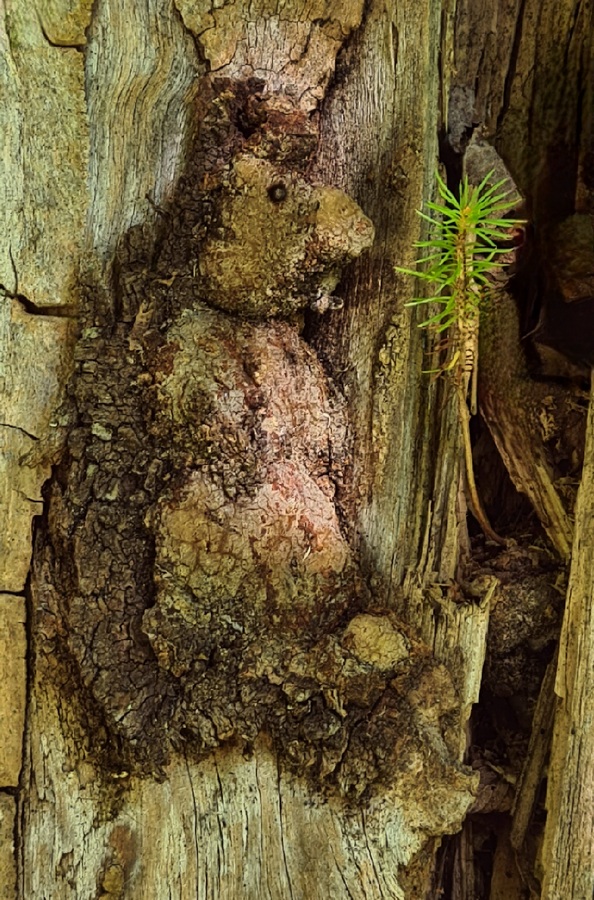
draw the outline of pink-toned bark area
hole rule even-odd
[[[249,596],[250,613],[270,627],[282,627],[295,633],[316,631],[321,620],[335,619],[352,600],[353,559],[338,520],[335,483],[347,462],[346,418],[343,401],[330,394],[327,379],[316,356],[292,327],[279,323],[272,325],[241,324],[206,309],[184,315],[170,334],[170,343],[177,348],[170,373],[161,377],[158,406],[170,415],[188,452],[201,455],[206,464],[159,500],[156,511],[157,563],[189,587],[197,597],[207,599],[214,591],[233,601]],[[163,354],[170,359],[169,345]]]
[[[315,781],[316,786],[350,796],[388,788],[405,795],[420,776],[432,787],[426,796],[468,797],[476,780],[458,764],[460,712],[452,675],[371,593],[352,538],[351,449],[347,403],[334,376],[303,337],[303,315],[318,316],[329,303],[344,267],[373,243],[373,225],[355,201],[338,188],[309,180],[312,121],[302,115],[275,112],[261,83],[214,79],[206,84],[188,159],[157,230],[149,223],[123,235],[114,268],[115,298],[90,289],[85,299],[70,398],[72,423],[67,452],[49,489],[47,529],[40,533],[34,582],[41,653],[63,664],[65,679],[80,678],[89,717],[100,723],[109,762],[151,773],[163,767],[181,745],[196,756],[228,744],[248,752],[262,734],[271,740],[280,763]]]

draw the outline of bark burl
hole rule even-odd
[[[70,663],[87,689],[88,704],[106,725],[110,754],[117,743],[125,765],[154,771],[182,742],[199,753],[234,739],[248,747],[262,731],[272,736],[279,753],[294,769],[356,796],[378,782],[410,789],[420,770],[433,785],[467,790],[471,782],[456,763],[458,704],[450,673],[389,612],[376,607],[363,580],[339,509],[350,461],[348,415],[343,397],[301,335],[301,309],[331,305],[342,267],[372,244],[373,226],[353,200],[334,187],[311,183],[306,174],[314,147],[311,118],[267,98],[260,85],[220,80],[206,84],[187,168],[155,234],[141,227],[124,236],[114,267],[114,304],[89,288],[70,391],[71,428],[65,455],[50,489],[47,528],[40,534],[35,585],[41,629],[52,650]]]

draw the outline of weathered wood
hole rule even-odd
[[[0,515],[3,525],[0,535],[0,589],[17,593],[23,591],[28,572],[31,555],[31,520],[42,511],[41,487],[49,475],[53,456],[52,445],[60,433],[60,423],[51,420],[62,395],[68,371],[73,323],[71,319],[28,314],[19,301],[5,297],[0,307],[0,430]]]
[[[26,679],[25,599],[17,595],[25,589],[31,556],[31,527],[33,517],[42,513],[41,488],[50,473],[56,442],[60,441],[61,428],[52,418],[61,397],[69,368],[72,323],[69,319],[27,314],[19,301],[5,297],[0,309],[0,378],[2,385],[0,396],[0,515],[3,524],[0,533],[0,590],[12,593],[0,595],[0,723],[2,734],[0,745],[0,785],[15,787],[19,784],[25,716]]]
[[[481,357],[483,361],[479,383],[481,411],[513,483],[517,489],[529,498],[548,537],[562,559],[567,560],[571,551],[573,532],[572,524],[555,483],[553,471],[544,446],[543,416],[546,412],[545,399],[555,393],[555,387],[530,382],[521,348],[518,315],[513,297],[503,292],[491,310],[486,312],[483,318]]]
[[[0,792],[0,900],[17,900],[17,873],[14,834],[15,836],[16,802],[13,796]]]
[[[548,769],[547,816],[542,857],[543,875],[542,900],[553,900],[565,896],[578,900],[590,899],[594,890],[594,831],[593,827],[594,785],[592,762],[594,755],[594,606],[592,602],[592,586],[594,578],[594,533],[591,526],[594,516],[594,401],[590,400],[583,472],[577,500],[575,518],[575,534],[566,605],[559,650],[559,659],[554,689],[559,698],[555,718],[551,755]]]
[[[102,453],[118,456],[117,430],[137,426],[143,414],[142,399],[117,412],[118,382],[107,377],[128,356],[134,377],[160,309],[136,303],[134,279],[122,280],[121,244],[133,225],[149,232],[173,196],[194,137],[191,125],[214,98],[220,111],[227,100],[214,80],[261,78],[271,118],[296,110],[313,134],[338,53],[350,35],[350,71],[324,113],[321,152],[307,179],[344,188],[378,219],[379,249],[345,290],[347,326],[338,311],[323,341],[328,348],[353,343],[353,352],[336,358],[337,370],[347,368],[356,428],[364,440],[356,489],[345,491],[341,515],[353,515],[372,470],[371,512],[362,510],[364,553],[380,579],[396,587],[405,569],[416,564],[420,535],[431,532],[423,562],[430,573],[454,574],[458,550],[457,477],[454,429],[442,430],[450,451],[436,481],[433,526],[425,516],[431,492],[416,461],[417,417],[423,422],[423,453],[429,459],[432,434],[441,427],[420,397],[420,334],[409,329],[409,312],[402,312],[391,265],[409,244],[423,192],[436,148],[436,69],[439,10],[430,2],[408,10],[372,6],[359,33],[363,5],[287,9],[222,7],[205,12],[188,3],[152,2],[124,18],[116,1],[95,4],[85,40],[90,185],[79,193],[90,214],[82,248],[74,246],[71,263],[87,285],[79,358],[98,336],[103,319],[116,304],[130,337],[104,344],[97,356],[83,359],[86,390],[97,394],[79,417]],[[130,709],[121,710],[119,689],[104,665],[100,679],[93,677],[95,650],[115,660],[132,645],[176,679],[205,655],[180,657],[166,594],[130,630],[144,630],[143,642],[129,642],[127,621],[117,621],[106,586],[116,556],[97,555],[98,567],[80,565],[81,530],[77,534],[75,554],[60,561],[67,573],[76,558],[77,596],[52,595],[52,557],[83,517],[63,518],[53,500],[48,517],[56,545],[47,557],[40,554],[33,585],[36,676],[32,686],[22,841],[22,896],[91,897],[100,889],[106,894],[229,897],[402,896],[397,871],[443,833],[458,828],[477,781],[459,766],[464,730],[450,673],[418,645],[419,678],[405,701],[413,710],[408,737],[390,781],[366,802],[364,814],[338,796],[329,799],[279,765],[278,750],[258,741],[251,760],[224,746],[201,762],[186,762],[174,754],[160,782],[114,769],[106,736],[84,694],[72,696],[71,671],[75,662],[109,716],[120,711],[121,731],[148,699],[137,686],[130,696]],[[195,336],[188,319],[170,333],[189,362],[159,388],[174,408],[174,423],[186,414],[178,395],[203,374],[210,330],[227,329],[230,344],[244,345],[269,366],[251,365],[249,376],[271,401],[265,428],[272,445],[281,424],[298,466],[277,465],[275,481],[258,495],[252,509],[224,500],[229,534],[251,533],[261,557],[258,515],[316,460],[344,450],[332,437],[343,412],[306,447],[310,424],[300,411],[312,383],[325,384],[321,368],[298,334],[298,325],[270,328],[266,347],[264,326],[223,326],[223,314],[199,312],[195,323],[212,323]],[[322,488],[303,493],[311,540],[299,548],[305,572],[351,573],[354,553],[341,531],[329,481],[321,474]],[[215,553],[203,560],[201,511],[215,487],[195,477],[183,505],[160,508],[159,567],[177,556],[200,591],[190,555],[215,573]],[[343,638],[363,680],[384,666],[386,656],[367,635],[388,635],[388,643],[407,644],[405,632],[377,614],[364,629],[361,616],[351,616]],[[356,255],[354,237],[365,247],[365,222],[357,212],[349,241],[321,202],[315,235],[324,237],[325,250],[310,244],[308,252],[332,260]],[[227,225],[238,226],[237,199],[242,178],[248,198],[267,162],[251,166],[244,156],[229,167]],[[309,360],[287,424],[272,388],[301,357]],[[54,3],[41,19],[50,40],[83,42],[78,24],[60,22]],[[268,640],[254,662],[260,677],[276,678],[272,618]],[[126,478],[122,476],[96,488],[96,509],[107,515]],[[244,587],[257,571],[242,549],[231,582]],[[287,509],[285,532],[267,553],[280,554],[298,534]],[[310,514],[322,495],[332,528],[319,529]],[[118,630],[103,648],[83,649],[105,626]],[[476,693],[477,659],[472,658],[472,689],[464,689],[464,718]],[[89,519],[89,546],[100,548],[100,516]],[[201,273],[217,286],[221,267],[203,258]],[[225,522],[209,517],[209,536],[222,542]],[[402,466],[411,474],[402,497],[393,480]],[[317,417],[333,414],[320,386]],[[176,272],[157,272],[164,290],[175,284]],[[386,529],[384,516],[395,502],[396,528]],[[328,684],[325,697],[339,711],[341,698]],[[307,595],[294,596],[307,627]],[[77,627],[69,634],[62,610],[70,609]],[[129,604],[135,587],[123,579],[122,592]],[[222,442],[237,428],[233,418],[220,433]],[[215,74],[197,86],[206,61]],[[213,707],[211,720],[222,733],[225,723]],[[423,512],[410,530],[406,522],[419,505]],[[332,291],[337,276],[331,270],[322,286]],[[288,594],[281,614],[292,629]],[[440,540],[445,521],[449,537],[445,557]],[[77,6],[76,22],[83,23],[89,6]],[[379,387],[374,401],[365,388],[373,379]],[[485,615],[469,621],[483,635]],[[69,477],[62,468],[53,498]],[[99,614],[101,628],[82,627]],[[286,361],[276,377],[274,354]],[[216,387],[223,398],[229,374]],[[328,465],[351,465],[346,455]],[[224,243],[208,245],[214,257]],[[365,457],[381,460],[376,471]],[[415,789],[421,805],[410,804]]]
[[[91,11],[94,0],[44,0],[43,4],[37,4],[37,13],[42,30],[48,41],[52,44],[62,47],[72,46],[81,49],[86,42],[86,30],[91,20]]]
[[[513,819],[510,837],[511,845],[520,852],[528,833],[531,818],[536,805],[538,792],[546,773],[546,762],[549,753],[556,705],[555,701],[554,686],[557,668],[557,654],[547,667],[534,714],[530,741],[522,774],[517,787],[513,810]]]
[[[420,236],[421,223],[415,211],[432,192],[434,163],[437,157],[439,15],[438,5],[421,3],[413,6],[391,5],[388,10],[374,5],[367,14],[364,30],[353,40],[341,62],[341,74],[326,104],[315,171],[354,194],[376,226],[375,246],[351,275],[344,312],[321,322],[312,342],[340,373],[348,396],[357,451],[353,461],[352,509],[364,564],[384,581],[396,606],[398,588],[409,567],[417,569],[422,542],[428,538],[426,568],[442,579],[453,578],[459,557],[460,521],[457,511],[459,464],[455,410],[445,403],[440,388],[423,375],[426,348],[422,331],[411,327],[411,311],[403,306],[415,290],[412,278],[395,275],[394,265],[412,265],[412,241]]]
[[[73,322],[68,318],[42,314],[62,308],[71,314],[79,293],[77,265],[84,229],[86,157],[87,145],[82,83],[83,73],[81,55],[73,49],[56,53],[41,32],[33,5],[8,3],[0,21],[0,84],[3,98],[1,152],[5,175],[0,182],[0,216],[3,237],[0,243],[0,282],[3,296],[0,311],[0,588],[11,593],[0,597],[0,726],[0,785],[14,787],[19,783],[25,715],[26,678],[25,599],[19,595],[25,588],[31,556],[31,529],[33,517],[42,513],[41,487],[48,477],[62,429],[53,416],[62,395],[69,368]],[[13,897],[15,888],[14,831],[14,798],[2,796],[0,887],[3,897]]]
[[[180,900],[265,897],[271,900],[337,897],[406,899],[399,885],[398,859],[411,859],[425,844],[427,831],[439,834],[458,827],[469,800],[467,776],[453,771],[441,785],[428,779],[415,758],[409,758],[409,772],[394,788],[347,808],[337,796],[318,803],[307,782],[279,769],[275,753],[264,739],[258,741],[248,757],[234,749],[225,749],[198,763],[181,757],[173,760],[159,781],[135,778],[115,768],[110,774],[96,764],[91,743],[81,756],[82,725],[70,703],[56,692],[49,678],[35,686],[32,714],[31,773],[45,772],[43,783],[31,785],[27,813],[32,825],[25,833],[23,897],[33,897],[39,894],[64,900],[92,900],[98,888],[117,895],[117,884],[129,899],[166,896]],[[419,778],[424,784],[423,796],[431,798],[431,805],[410,820],[411,800]]]
[[[458,0],[455,5],[450,43],[445,49],[445,73],[449,88],[448,123],[452,146],[460,151],[477,124],[491,138],[511,171],[515,181],[529,201],[531,213],[544,228],[557,213],[559,199],[566,203],[571,186],[579,185],[579,208],[586,211],[593,200],[587,177],[575,177],[582,171],[594,136],[592,97],[593,36],[591,7],[576,0],[514,0],[486,4],[480,0]],[[577,107],[584,111],[576,128]]]
[[[406,579],[403,586],[403,600],[402,612],[407,621],[415,622],[419,633],[427,644],[433,647],[436,658],[443,662],[453,674],[460,702],[461,727],[457,735],[459,756],[461,760],[466,750],[467,735],[465,727],[469,721],[473,705],[478,703],[486,652],[486,644],[491,610],[498,600],[498,580],[488,575],[479,579],[473,585],[467,586],[470,592],[465,602],[460,602],[448,595],[448,591],[436,584],[422,588],[414,582],[417,578],[416,574]]]
[[[510,900],[510,898],[520,898],[526,896],[526,887],[525,882],[518,870],[516,852],[510,840],[507,828],[510,823],[506,822],[498,830],[497,845],[493,861],[493,872],[490,887],[489,900]]]
[[[151,0],[125,10],[120,3],[107,1],[96,5],[88,31],[84,62],[89,86],[86,98],[89,134],[89,182],[84,191],[88,208],[85,236],[86,248],[92,250],[88,264],[94,278],[105,267],[109,273],[116,244],[133,224],[155,222],[159,206],[171,192],[181,164],[192,107],[196,103],[197,81],[205,66],[199,61],[192,35],[186,31],[170,0]],[[122,125],[134,122],[133,128]]]
[[[68,322],[34,313],[84,310],[77,360],[86,378],[71,388],[81,414],[68,456],[48,488],[52,498],[32,578],[34,669],[20,823],[22,897],[262,897],[424,897],[435,848],[444,833],[459,828],[477,782],[461,766],[468,719],[479,692],[490,611],[498,584],[483,578],[470,587],[470,604],[455,593],[461,547],[468,552],[457,416],[441,386],[423,376],[423,337],[404,305],[414,287],[394,274],[393,264],[407,265],[420,225],[414,211],[429,194],[437,154],[439,74],[447,112],[447,83],[470,88],[470,124],[504,117],[532,61],[522,41],[535,41],[535,4],[458,3],[457,45],[448,44],[456,13],[454,3],[274,3],[197,4],[188,0],[153,0],[125,9],[119,0],[38,3],[7,0],[10,33],[2,43],[3,151],[8,173],[1,205],[0,283],[32,304],[5,303],[14,321],[34,338],[20,348],[12,325],[7,344],[32,361],[21,407],[15,380],[7,413],[30,408],[29,418],[6,418],[8,474],[0,483],[0,500],[11,515],[7,590],[22,590],[28,565],[30,525],[52,460],[53,410],[68,369]],[[317,577],[343,577],[340,590],[321,594],[324,615],[344,602],[342,621],[325,637],[342,668],[364,687],[384,678],[395,695],[405,680],[397,665],[418,664],[416,682],[380,714],[395,730],[387,754],[389,777],[348,802],[337,790],[319,790],[318,769],[347,784],[346,764],[325,749],[302,775],[291,774],[278,744],[243,733],[224,708],[200,708],[201,668],[221,673],[221,647],[228,661],[240,653],[216,640],[223,611],[231,634],[246,611],[262,616],[252,663],[231,686],[238,695],[257,677],[285,696],[287,719],[306,706],[312,685],[289,681],[287,673],[314,681],[325,717],[342,732],[343,690],[321,644],[296,649],[311,620]],[[159,269],[149,253],[135,258],[136,247],[179,234],[179,260],[190,246],[197,275],[212,283],[199,299],[240,315],[253,294],[254,248],[269,214],[256,191],[266,184],[270,148],[288,186],[309,202],[312,182],[326,199],[350,197],[351,224],[363,249],[368,227],[354,199],[376,225],[374,250],[349,269],[333,298],[340,266],[327,266],[318,297],[279,296],[276,255],[259,268],[278,310],[304,306],[304,322],[240,324],[201,306],[173,326],[154,297],[190,304],[177,265]],[[171,444],[187,426],[186,455],[171,468],[182,489],[143,507],[134,531],[151,538],[132,547],[158,568],[140,585],[127,576],[108,583],[130,533],[103,527],[140,457],[152,444],[149,430],[132,452],[118,432],[132,434],[153,402],[155,373]],[[154,691],[145,689],[144,665],[159,666],[169,688],[194,669],[196,677],[161,744],[166,758],[158,780],[124,765],[118,751],[138,710],[150,710],[135,745],[151,747]],[[275,454],[275,477],[238,502],[243,487],[211,479],[209,467],[184,480],[210,427],[229,458],[262,468],[264,454],[252,456],[252,410],[265,408],[266,453]],[[175,213],[180,177],[206,172],[223,228],[197,250],[205,223],[184,234]],[[305,247],[327,263],[357,255],[334,213],[328,230],[308,206]],[[245,253],[231,299],[222,277],[241,191],[260,211],[243,217]],[[94,505],[86,524],[81,503],[69,518],[57,501],[80,457]],[[144,654],[123,702],[110,665],[132,649]],[[80,450],[94,439],[102,459],[132,453],[103,483]],[[219,157],[232,116],[241,157],[228,158],[222,183],[207,166]],[[292,139],[319,150],[305,171],[294,174],[289,149]],[[186,570],[184,602],[171,602],[167,567]],[[221,609],[218,592],[225,583],[248,593],[237,608]],[[362,730],[361,771],[375,766],[374,752],[383,745]],[[527,10],[516,72],[513,40],[521,10]],[[51,398],[37,407],[33,388],[47,373]],[[172,354],[160,371],[149,359],[158,341]],[[122,398],[116,374],[126,367],[131,389]],[[259,295],[250,314],[267,319],[266,297]],[[45,329],[54,328],[50,352],[37,352]],[[304,258],[287,252],[287,282]],[[508,855],[502,843],[496,872],[503,877]],[[198,627],[215,637],[207,654]],[[119,614],[143,593],[133,617]],[[214,735],[210,754],[195,736]],[[101,555],[101,541],[109,532],[117,536]],[[80,405],[81,383],[94,401]],[[517,137],[503,118],[508,145]],[[264,121],[267,145],[256,140]],[[65,575],[56,584],[56,558]]]
[[[50,441],[52,417],[66,378],[71,329],[68,320],[28,314],[20,302],[5,295],[17,292],[42,311],[44,307],[73,306],[79,290],[76,266],[84,230],[86,159],[87,144],[81,54],[74,50],[54,51],[40,30],[34,5],[9,4],[0,22],[2,53],[0,57],[0,81],[2,85],[2,152],[5,176],[0,183],[0,215],[3,237],[0,248],[0,280],[5,294],[0,313],[0,438],[2,445],[0,485],[0,589],[16,592],[23,591],[31,553],[31,518],[41,512],[41,486],[49,475],[51,450],[40,452],[40,445]]]
[[[12,173],[0,184],[0,227],[4,237],[0,254],[0,282],[8,291],[21,294],[40,308],[75,305],[80,289],[78,263],[84,242],[85,220],[87,201],[86,181],[88,133],[83,81],[84,71],[82,54],[75,49],[51,47],[41,30],[35,4],[15,1],[6,4],[0,23],[1,46],[0,81],[4,101],[2,105],[2,154],[4,171]]]
[[[16,787],[19,782],[22,758],[22,744],[25,722],[26,682],[26,668],[25,601],[23,597],[0,594],[0,787]]]
[[[506,102],[500,122],[497,144],[517,183],[529,198],[531,212],[538,227],[545,229],[558,217],[572,213],[575,188],[580,184],[580,206],[585,212],[593,200],[592,190],[585,188],[589,176],[580,177],[578,161],[588,153],[594,137],[594,124],[592,115],[593,29],[593,9],[577,0],[544,0],[529,0],[520,8],[522,17],[518,24],[513,76],[508,86]]]
[[[484,3],[479,0],[457,0],[453,5],[451,36],[444,46],[444,90],[448,98],[446,123],[452,145],[459,150],[473,128],[480,124],[490,133],[495,130],[498,119],[506,108],[506,84],[514,68],[514,42],[521,26],[522,5],[520,0]]]
[[[240,4],[207,7],[188,0],[174,0],[186,27],[199,40],[201,48],[213,71],[222,77],[241,78],[262,78],[271,92],[285,92],[296,100],[300,107],[308,111],[315,111],[324,97],[328,83],[334,71],[336,56],[351,31],[360,25],[363,11],[363,0],[329,0],[317,0],[305,6],[299,3],[280,4],[263,0],[250,4],[249,11]],[[259,26],[261,22],[266,22],[264,29]]]

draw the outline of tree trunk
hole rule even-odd
[[[551,321],[567,321],[593,295],[586,234],[592,212],[592,11],[581,3],[421,2],[200,4],[187,0],[26,3],[6,0],[2,20],[5,170],[0,259],[3,464],[0,495],[5,522],[0,559],[0,712],[5,738],[0,756],[0,898],[346,898],[505,897],[555,896],[569,854],[553,852],[561,832],[585,826],[566,800],[562,768],[578,719],[573,702],[588,678],[587,655],[572,667],[575,603],[590,590],[587,487],[576,507],[576,541],[557,690],[563,698],[557,717],[543,859],[534,850],[543,833],[544,710],[553,708],[553,651],[561,625],[560,585],[572,538],[572,506],[583,448],[584,416],[566,384],[537,382],[519,338],[544,296],[535,352],[551,341]],[[467,521],[460,425],[448,380],[425,375],[434,345],[407,305],[416,287],[393,266],[411,266],[422,223],[415,212],[432,193],[437,159],[454,187],[478,132],[488,158],[508,167],[530,215],[514,290],[487,313],[479,365],[484,425],[472,426],[479,487],[510,544],[496,549]],[[590,362],[587,348],[568,324],[556,349],[582,365]],[[573,868],[578,897],[592,895],[591,855],[585,846]],[[574,751],[571,774],[588,798],[587,772]],[[589,641],[587,618],[576,630]]]

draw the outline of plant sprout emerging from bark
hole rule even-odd
[[[487,537],[501,544],[506,543],[492,528],[479,498],[473,471],[472,448],[469,426],[471,415],[477,412],[477,366],[480,304],[491,294],[505,267],[511,261],[510,246],[513,233],[521,221],[503,215],[518,202],[510,191],[503,189],[504,180],[488,186],[494,172],[489,172],[478,186],[470,187],[467,176],[462,180],[457,198],[437,174],[437,187],[442,202],[426,204],[431,214],[419,212],[420,217],[429,223],[428,239],[414,243],[419,252],[415,270],[397,267],[398,272],[417,276],[431,285],[431,296],[412,299],[407,306],[435,303],[440,306],[437,312],[421,323],[419,327],[430,327],[439,334],[452,326],[451,339],[447,342],[448,359],[435,373],[453,372],[461,430],[468,496],[471,509]]]
[[[430,214],[418,210],[418,215],[430,224],[428,238],[414,243],[419,252],[415,269],[396,267],[397,272],[415,276],[429,283],[432,289],[431,296],[415,298],[405,305],[412,307],[435,302],[441,307],[436,313],[420,323],[419,327],[431,327],[439,334],[454,325],[461,327],[465,321],[477,319],[480,303],[487,297],[492,287],[492,271],[508,265],[512,233],[523,221],[502,215],[518,203],[519,198],[511,191],[503,190],[505,179],[489,186],[493,174],[491,170],[477,187],[470,186],[466,175],[462,180],[457,198],[436,172],[437,187],[442,202],[426,202]]]

